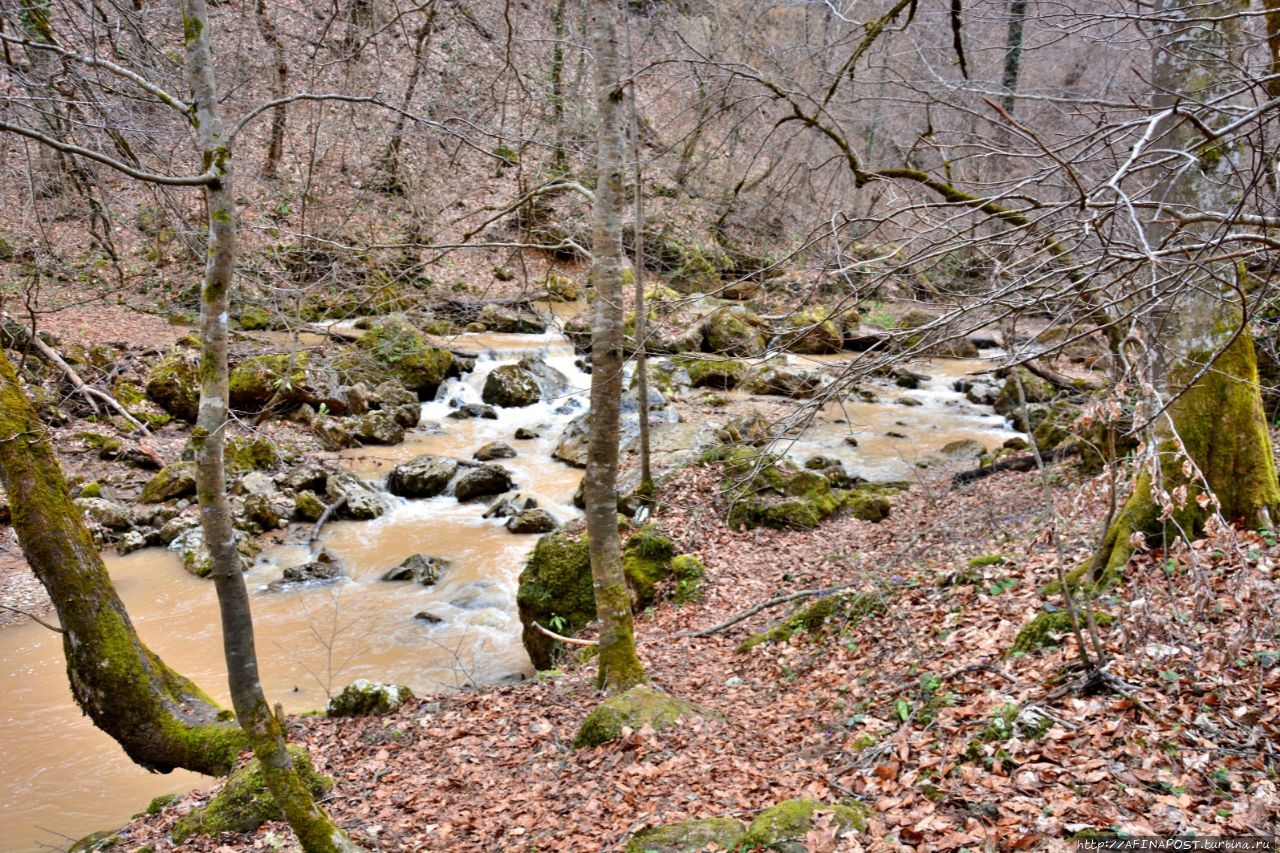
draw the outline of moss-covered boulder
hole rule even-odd
[[[601,703],[589,713],[576,734],[573,743],[574,748],[593,747],[622,737],[623,728],[635,730],[647,725],[656,731],[664,729],[687,717],[708,717],[714,715],[685,700],[676,698],[647,685],[638,685]]]
[[[1007,654],[1026,653],[1044,647],[1056,645],[1073,630],[1070,613],[1064,609],[1051,612],[1042,612],[1038,614],[1019,631]],[[1106,612],[1094,610],[1093,617],[1098,626],[1108,626],[1114,621],[1112,616]],[[1082,611],[1079,615],[1082,630],[1087,630],[1086,616]]]
[[[258,412],[270,404],[284,410],[305,404],[338,415],[347,414],[351,409],[350,399],[336,371],[321,359],[307,352],[269,353],[245,359],[232,368],[229,379],[230,400],[233,410]]]
[[[382,715],[393,712],[415,696],[407,686],[387,684],[360,679],[346,687],[330,699],[326,706],[325,713],[329,718]]]
[[[501,407],[522,407],[534,404],[541,400],[541,392],[537,380],[532,372],[517,364],[497,366],[487,377],[482,392],[482,401],[488,404]]]
[[[144,485],[139,500],[143,503],[159,503],[196,494],[195,463],[180,461],[164,467]]]
[[[194,423],[197,417],[200,391],[198,359],[192,352],[177,352],[166,356],[154,365],[147,374],[146,387],[146,396],[175,418]]]
[[[233,475],[244,474],[253,471],[265,471],[274,470],[281,464],[281,456],[274,442],[263,434],[244,437],[233,436],[226,440],[224,454],[225,465],[227,473]]]
[[[713,845],[716,850],[739,850],[746,833],[746,827],[740,820],[718,817],[683,822],[650,828],[636,833],[629,839],[623,853],[701,853]]]
[[[489,304],[482,307],[476,316],[476,321],[483,324],[489,331],[512,334],[542,334],[546,329],[546,323],[533,315],[493,304]]]
[[[664,227],[645,234],[646,260],[648,265],[665,274],[670,285],[681,293],[709,293],[718,290],[724,272],[732,267],[732,261],[721,247],[712,242],[702,242],[690,236],[678,234],[668,228]]]
[[[672,575],[672,560],[675,555],[675,546],[673,541],[650,526],[632,533],[624,544],[622,553],[624,573],[631,596],[633,609],[642,609],[655,601],[657,586]]]
[[[784,396],[794,399],[809,399],[816,395],[823,385],[821,374],[815,371],[790,368],[783,366],[770,364],[751,370],[740,386],[751,394]]]
[[[706,567],[697,556],[686,554],[674,556],[671,561],[671,570],[675,580],[675,586],[671,599],[677,604],[684,604],[699,600],[703,594],[703,587],[706,576]]]
[[[1019,382],[1021,383],[1025,400],[1028,404],[1049,403],[1056,397],[1057,390],[1051,383],[1032,373],[1024,367],[1015,367],[1006,380],[992,406],[998,413],[1007,417],[1013,416],[1021,407],[1018,389]]]
[[[738,386],[747,374],[747,366],[744,362],[733,359],[717,357],[705,357],[699,358],[686,357],[679,360],[687,372],[693,387],[706,387],[722,389],[730,389]]]
[[[194,809],[178,821],[171,833],[172,840],[178,844],[195,835],[215,836],[224,832],[242,833],[251,831],[268,821],[283,819],[282,812],[267,788],[258,759],[253,759],[232,774],[219,792],[205,805]],[[296,769],[308,789],[317,797],[325,794],[332,788],[332,781],[316,772],[306,751],[300,747],[288,746]]]
[[[778,529],[813,529],[824,519],[846,507],[857,518],[877,523],[888,517],[890,511],[889,494],[899,490],[895,484],[858,484],[849,489],[834,487],[830,478],[820,471],[801,470],[788,461],[745,447],[733,447],[724,452],[724,485],[730,498],[729,525],[740,530],[762,526]]]
[[[743,309],[721,309],[710,316],[706,330],[706,351],[732,358],[752,358],[760,356],[765,351],[766,339],[761,329],[761,322],[753,315]]]
[[[777,625],[748,637],[738,647],[738,652],[745,652],[759,645],[767,643],[785,642],[797,633],[818,634],[831,626],[838,628],[881,612],[885,609],[884,599],[878,594],[851,591],[822,596],[799,605],[787,618]]]
[[[352,383],[362,380],[376,386],[393,377],[421,399],[431,399],[452,368],[454,359],[449,351],[431,346],[417,331],[395,323],[382,323],[367,331],[357,344],[358,353],[365,356],[366,360],[345,358],[339,368],[345,381]]]
[[[786,319],[779,337],[781,345],[789,351],[804,354],[824,354],[840,352],[844,344],[844,335],[826,307],[814,305],[791,313]]]
[[[534,622],[566,634],[579,630],[596,616],[587,537],[556,533],[540,538],[519,577],[517,607],[523,627],[522,641],[535,668],[541,670],[552,669],[555,643],[532,626]]]
[[[249,331],[265,330],[269,328],[271,320],[269,311],[265,308],[260,306],[244,306],[237,315],[237,322],[242,330]]]
[[[788,853],[805,853],[809,849],[803,842],[805,836],[814,826],[817,816],[821,813],[831,813],[833,825],[837,827],[839,836],[865,831],[871,811],[868,807],[855,801],[834,805],[824,804],[811,799],[800,798],[785,801],[763,811],[749,825],[743,840],[744,849],[760,848]]]

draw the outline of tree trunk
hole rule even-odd
[[[1134,550],[1134,534],[1191,536],[1201,531],[1212,512],[1245,527],[1268,527],[1280,502],[1280,490],[1259,389],[1256,358],[1243,296],[1245,273],[1228,261],[1204,259],[1215,252],[1189,249],[1185,255],[1167,255],[1160,268],[1150,270],[1156,288],[1178,287],[1164,308],[1147,319],[1157,404],[1168,406],[1155,422],[1153,463],[1140,476],[1132,495],[1112,524],[1090,568],[1103,586],[1115,580]],[[1196,111],[1195,98],[1209,100],[1224,94],[1234,74],[1239,23],[1235,0],[1162,0],[1155,4],[1155,107],[1170,109],[1158,127],[1152,150],[1188,152],[1190,165],[1179,158],[1160,179],[1155,190],[1161,206],[1146,229],[1147,244],[1161,248],[1210,243],[1212,235],[1206,228],[1171,228],[1177,214],[1205,210],[1233,210],[1245,191],[1234,179],[1247,171],[1236,168],[1237,145],[1223,140],[1208,141],[1184,115]]]
[[[207,257],[201,309],[201,395],[196,426],[191,437],[196,450],[198,496],[202,525],[218,598],[229,686],[236,715],[262,768],[265,783],[307,853],[333,853],[359,850],[319,807],[298,774],[286,747],[283,722],[271,712],[259,679],[250,603],[236,550],[224,472],[224,450],[228,408],[228,306],[235,259],[235,210],[231,184],[231,154],[219,110],[208,33],[208,16],[205,0],[182,0],[188,80],[195,104],[195,121],[205,162],[217,170],[217,179],[206,186],[205,194],[209,223]]]
[[[70,494],[47,434],[21,389],[17,373],[5,354],[0,350],[0,477],[9,495],[14,525],[29,565],[49,593],[58,614],[73,698],[95,725],[119,742],[132,761],[152,771],[167,772],[178,767],[212,775],[229,773],[245,743],[242,732],[227,719],[229,715],[193,683],[167,667],[138,637]]]
[[[257,24],[264,41],[271,50],[273,71],[271,90],[273,100],[285,97],[287,87],[288,67],[285,50],[274,22],[267,8],[266,0],[257,0],[256,11]],[[263,178],[270,179],[276,176],[282,154],[287,120],[287,107],[282,104],[273,109],[268,149],[263,164],[261,174]]]
[[[598,114],[598,175],[594,211],[592,279],[596,295],[593,320],[590,434],[584,486],[585,507],[597,614],[600,623],[598,687],[609,692],[619,692],[648,681],[636,652],[630,600],[623,573],[617,518],[617,489],[620,401],[623,386],[623,267],[622,227],[624,148],[623,138],[624,98],[620,77],[616,3],[612,0],[600,0],[591,4],[591,42],[595,60],[595,80]]]

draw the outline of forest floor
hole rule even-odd
[[[1077,566],[1095,542],[1106,489],[1066,468],[997,475],[960,488],[943,478],[922,482],[895,499],[892,516],[878,525],[842,516],[809,531],[732,531],[725,526],[716,472],[690,466],[664,487],[657,523],[709,567],[705,596],[695,604],[655,606],[638,617],[639,652],[655,685],[718,714],[655,732],[646,727],[602,747],[571,749],[576,730],[596,702],[593,664],[567,661],[561,671],[521,684],[419,698],[389,716],[353,719],[293,718],[289,733],[337,783],[324,806],[367,849],[385,851],[592,851],[620,849],[631,833],[649,826],[722,814],[749,820],[763,808],[793,797],[860,800],[874,810],[867,832],[840,839],[821,822],[804,840],[808,851],[1050,849],[1085,831],[1230,836],[1275,834],[1280,828],[1277,758],[1276,546],[1254,532],[1228,531],[1172,553],[1146,552],[1134,560],[1125,585],[1095,604],[1115,620],[1098,631],[1112,686],[1089,696],[1079,692],[1080,652],[1070,636],[1028,653],[1007,654],[1021,626],[1062,601],[1041,598],[1060,562]],[[789,605],[771,607],[709,637],[688,636],[779,595],[846,584],[877,597],[884,610],[740,652],[739,643],[787,615]],[[124,827],[125,849],[174,849],[165,837],[178,818],[211,794],[200,790]],[[269,823],[254,833],[187,840],[179,849],[196,851],[295,849],[286,826]]]

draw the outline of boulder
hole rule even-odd
[[[699,853],[708,849],[721,850],[740,850],[746,830],[745,825],[737,819],[725,817],[716,817],[696,820],[691,820],[649,828],[636,833],[629,839],[623,853]]]
[[[146,394],[154,402],[174,417],[193,423],[197,420],[200,387],[198,358],[194,353],[178,352],[164,357],[147,372]]]
[[[784,349],[801,354],[823,354],[840,352],[844,344],[844,335],[832,319],[829,311],[824,306],[811,306],[794,312],[787,317],[778,340]]]
[[[733,359],[716,357],[694,358],[682,358],[682,363],[688,373],[693,387],[706,387],[722,389],[730,389],[736,387],[747,376],[747,365],[743,362]]]
[[[596,612],[587,539],[562,533],[554,533],[541,537],[520,573],[517,594],[517,607],[523,627],[522,642],[535,668],[543,671],[554,667],[555,642],[532,626],[534,621],[548,628],[554,619],[560,633],[568,634],[578,630],[595,618]]]
[[[513,488],[514,483],[510,472],[499,464],[485,464],[469,470],[459,477],[454,487],[455,498],[462,502],[482,497],[501,494]]]
[[[508,531],[519,534],[542,533],[548,533],[557,529],[559,525],[556,519],[548,511],[538,508],[532,508],[509,518],[505,526]]]
[[[265,435],[254,435],[247,437],[233,436],[227,439],[224,451],[224,462],[227,473],[234,476],[254,471],[273,470],[279,466],[281,459],[275,444]]]
[[[283,408],[293,408],[304,404],[339,415],[347,414],[350,409],[350,401],[336,371],[320,359],[306,352],[268,354],[251,357],[234,366],[229,377],[230,401],[233,409],[241,411],[259,411],[272,402]]]
[[[706,351],[730,358],[752,358],[760,356],[765,351],[766,343],[765,334],[759,329],[760,321],[748,312],[740,309],[722,309],[711,315],[706,328]]]
[[[331,698],[327,704],[325,712],[328,717],[343,717],[381,715],[393,712],[415,696],[407,686],[386,684],[359,679],[346,687],[339,693]]]
[[[765,849],[787,853],[805,853],[812,848],[806,842],[806,836],[815,825],[815,818],[821,813],[830,813],[837,837],[866,831],[867,820],[871,813],[868,807],[856,801],[835,805],[824,804],[811,799],[791,799],[764,810],[751,822],[743,839],[744,849]]]
[[[607,699],[588,713],[574,738],[573,745],[574,749],[597,746],[621,738],[625,731],[637,730],[647,725],[657,732],[689,717],[712,717],[716,715],[702,709],[690,702],[673,697],[648,685],[639,685]]]
[[[809,399],[816,395],[823,385],[821,375],[814,371],[789,368],[777,365],[764,365],[749,372],[740,387],[752,394],[784,396],[794,399]]]
[[[482,393],[482,400],[487,404],[503,407],[521,407],[531,405],[541,400],[541,390],[534,374],[519,364],[498,366],[487,377]]]
[[[452,419],[461,420],[477,418],[490,419],[498,419],[497,411],[492,406],[473,403],[468,403],[460,405],[445,416]]]
[[[168,548],[178,553],[182,560],[185,569],[198,577],[208,577],[212,572],[211,559],[204,545],[203,530],[197,526],[185,530],[170,541]],[[248,571],[261,548],[256,539],[237,529],[234,534],[237,553],[242,571]]]
[[[164,468],[149,480],[144,486],[139,499],[143,503],[158,503],[196,494],[195,466],[194,462],[176,462]]]
[[[515,449],[504,442],[500,441],[494,441],[486,444],[481,447],[473,454],[473,458],[479,461],[486,462],[501,459],[512,458],[518,455]]]
[[[426,454],[396,466],[388,475],[387,488],[391,494],[408,498],[429,498],[442,494],[458,470],[458,461],[447,457]]]
[[[323,466],[318,463],[307,461],[289,470],[276,478],[276,482],[282,487],[298,491],[304,490],[316,493],[322,493],[331,472]]]
[[[338,515],[343,518],[355,520],[370,520],[381,516],[387,509],[386,498],[368,484],[354,475],[345,472],[330,475],[326,484],[326,497],[332,502],[345,498],[345,502]]]
[[[342,575],[342,570],[340,562],[327,552],[322,550],[315,559],[302,564],[284,569],[280,579],[268,585],[269,590],[276,591],[291,586],[305,583],[334,581]]]
[[[120,531],[129,529],[133,524],[132,516],[128,508],[110,500],[98,497],[78,497],[73,501],[86,517],[98,525],[109,530]]]
[[[493,304],[487,304],[479,312],[476,317],[476,321],[483,324],[487,330],[502,333],[533,334],[540,334],[546,331],[546,323],[530,313],[516,311]]]
[[[345,381],[352,382],[363,380],[375,386],[393,378],[421,400],[430,400],[453,366],[453,355],[450,351],[430,346],[419,332],[396,323],[382,323],[369,330],[357,343],[358,354],[365,358],[344,358],[339,365]]]
[[[1050,382],[1035,375],[1025,368],[1020,366],[1012,368],[1013,372],[1009,375],[993,403],[993,407],[996,412],[1006,417],[1011,417],[1021,408],[1017,384],[1021,383],[1023,396],[1028,404],[1048,403],[1056,397],[1058,391]]]
[[[329,417],[317,418],[312,425],[313,429],[329,448],[340,449],[363,445],[395,445],[403,442],[405,429],[392,410],[374,410],[361,415],[346,417]]]
[[[407,558],[400,564],[384,573],[380,579],[384,581],[411,581],[427,586],[437,583],[444,569],[448,568],[448,562],[443,559],[422,554],[414,554]]]

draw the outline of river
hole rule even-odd
[[[263,683],[269,699],[294,712],[322,708],[329,693],[359,678],[407,684],[419,695],[525,676],[531,668],[520,644],[514,601],[518,574],[537,537],[509,534],[498,520],[483,520],[484,502],[461,504],[451,497],[411,501],[389,497],[390,511],[374,521],[330,523],[323,531],[324,547],[343,562],[346,576],[335,584],[268,591],[284,567],[306,561],[305,532],[265,552],[245,577],[251,590]],[[64,847],[89,832],[118,826],[158,795],[183,791],[210,780],[181,770],[166,776],[148,774],[130,763],[112,740],[94,728],[72,703],[58,634],[30,623],[0,631],[0,688],[6,699],[0,717],[5,772],[0,777],[0,853],[24,853]],[[518,490],[564,522],[578,514],[570,502],[582,472],[549,459],[563,425],[583,410],[589,377],[575,367],[572,348],[562,337],[551,335],[463,335],[454,346],[482,354],[474,373],[444,385],[436,401],[423,404],[423,425],[398,446],[342,453],[344,467],[370,480],[381,479],[396,464],[427,452],[466,458],[487,441],[506,440],[519,454],[500,462],[513,472]],[[800,458],[816,452],[843,458],[849,471],[876,480],[908,478],[920,460],[954,439],[975,438],[991,448],[1013,434],[989,409],[973,406],[950,388],[954,378],[976,369],[974,362],[940,361],[918,366],[934,377],[918,390],[879,389],[884,402],[828,404],[789,451]],[[108,568],[143,640],[171,665],[228,705],[216,605],[211,583],[188,575],[171,552],[150,548],[124,557],[107,556]],[[520,409],[499,409],[499,419],[445,419],[453,401],[478,402],[485,375],[496,366],[538,352],[570,379],[565,397]],[[448,559],[450,566],[434,588],[379,581],[381,574],[415,552]],[[540,432],[540,438],[517,440],[512,435],[521,426]],[[434,624],[414,617],[424,611],[443,621]],[[920,403],[910,406],[896,402],[904,396]]]

